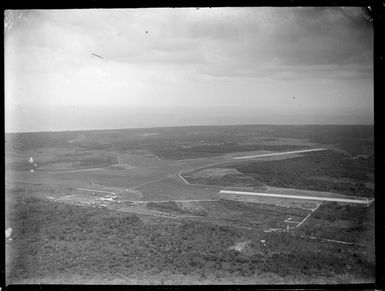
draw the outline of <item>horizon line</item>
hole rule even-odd
[[[136,127],[114,128],[109,128],[87,129],[79,129],[57,130],[51,130],[29,131],[4,131],[4,134],[11,134],[32,133],[52,133],[69,132],[73,132],[96,131],[122,130],[148,129],[172,128],[195,127],[221,127],[252,126],[374,126],[374,123],[342,123],[336,124],[318,123],[296,124],[289,124],[269,123],[271,124],[265,123],[257,123],[253,124],[224,124],[220,125],[216,124],[200,125],[177,125],[163,126],[141,127]]]

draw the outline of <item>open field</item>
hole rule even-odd
[[[347,202],[373,200],[374,190],[373,154],[371,150],[371,131],[370,127],[256,126],[170,128],[79,132],[6,134],[6,226],[13,229],[12,240],[7,240],[7,280],[14,283],[47,281],[60,282],[61,278],[72,278],[76,275],[80,283],[95,282],[97,275],[111,282],[149,282],[154,283],[199,280],[212,283],[237,282],[329,282],[334,280],[368,282],[372,280],[374,266],[373,245],[363,243],[374,238],[373,203],[368,208],[325,201],[343,199]],[[238,195],[246,192],[260,195]]]
[[[230,186],[253,187],[261,187],[265,185],[256,180],[252,178],[241,173],[235,169],[229,168],[210,168],[191,172],[186,174],[182,174],[182,179],[186,179],[187,183],[194,184],[212,185],[223,186]]]
[[[171,213],[186,213],[201,217],[205,221],[214,221],[221,224],[242,227],[247,227],[262,230],[276,229],[278,228],[285,229],[287,224],[284,220],[301,221],[309,214],[309,210],[301,208],[279,206],[238,201],[220,199],[211,201],[197,201],[184,203],[183,201],[177,202],[172,201],[147,204],[147,207],[160,210]]]
[[[217,197],[218,189],[214,186],[194,185],[190,185],[186,184],[176,176],[152,183],[147,184],[135,189],[141,192],[143,196],[143,200],[162,200],[185,199],[211,199]]]

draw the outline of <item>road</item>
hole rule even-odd
[[[145,204],[145,203],[154,202],[152,203],[170,202],[205,202],[218,201],[218,199],[193,199],[187,200],[189,199],[184,200],[180,200],[170,199],[168,200],[145,200],[147,201],[139,200],[130,200],[129,202]]]
[[[179,178],[183,180],[184,183],[189,184],[190,184],[182,175],[181,177],[181,173],[178,173]]]
[[[322,238],[313,236],[309,236],[301,235],[298,237],[306,238],[314,240],[320,240],[320,241],[333,243],[346,245],[358,247],[362,247],[362,245],[357,244],[349,242],[342,241],[330,239]]]
[[[311,210],[311,211],[302,221],[297,224],[294,228],[297,228],[301,226],[319,207],[320,205],[319,203],[315,208]]]
[[[116,195],[116,193],[111,191],[97,190],[91,189],[81,188],[77,188],[78,190],[92,192],[97,192],[106,193],[114,195]]]
[[[374,199],[370,200],[366,198],[364,199],[366,200],[354,199],[346,199],[329,197],[309,196],[290,195],[280,194],[265,193],[251,192],[238,191],[228,190],[222,190],[218,193],[222,194],[239,195],[264,196],[267,197],[285,198],[292,199],[315,200],[320,201],[330,201],[346,203],[352,203],[365,204],[369,205]]]
[[[86,168],[76,169],[64,170],[46,169],[40,169],[39,167],[38,171],[45,172],[63,173],[79,172],[83,172],[96,171],[104,169],[114,165],[116,164],[111,164],[109,165],[100,167]]]

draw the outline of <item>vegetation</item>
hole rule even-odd
[[[359,154],[373,154],[374,134],[373,126],[367,125],[315,125],[299,126],[289,125],[285,126],[279,125],[240,125],[238,126],[209,126],[199,127],[195,126],[187,127],[143,129],[108,130],[58,132],[18,133],[10,133],[5,135],[6,149],[20,151],[33,150],[44,147],[62,147],[70,148],[75,146],[87,149],[124,150],[141,149],[145,148],[160,152],[170,150],[166,155],[171,159],[183,158],[182,152],[188,157],[198,153],[202,156],[235,151],[258,150],[262,149],[277,150],[289,149],[273,144],[266,147],[255,142],[250,145],[250,139],[257,137],[265,137],[265,141],[277,142],[280,138],[298,138],[322,144],[332,144],[343,148],[352,156]],[[157,135],[142,137],[146,134],[157,132]],[[172,157],[172,151],[176,153]]]
[[[207,168],[209,169],[200,170],[188,173],[183,174],[183,177],[191,184],[211,185],[224,186],[229,186],[252,187],[257,187],[264,188],[264,184],[233,169],[219,168]]]
[[[57,168],[55,164],[64,163],[69,163],[69,169],[83,169],[101,167],[106,167],[116,163],[116,158],[111,156],[104,156],[92,155],[94,156],[76,157],[71,156],[63,157],[59,157],[52,160],[48,162],[41,163],[37,163],[39,167],[43,167],[44,170],[48,169],[51,171],[57,170],[61,170],[61,167]]]
[[[35,168],[33,164],[26,160],[24,161],[14,161],[8,162],[5,164],[5,168],[8,170],[21,171],[28,171]]]
[[[301,208],[290,208],[266,204],[250,203],[239,201],[222,199],[215,201],[205,201],[195,202],[188,207],[183,207],[182,203],[173,201],[167,202],[151,202],[147,204],[148,208],[176,215],[187,214],[201,217],[201,221],[211,222],[214,221],[218,224],[225,225],[231,225],[235,227],[247,227],[253,229],[263,230],[271,228],[280,228],[285,229],[287,224],[283,221],[290,217],[295,221],[301,221],[304,217],[308,215],[309,211]]]
[[[308,214],[307,210],[296,208],[290,208],[266,204],[250,203],[239,201],[222,199],[218,201],[209,201],[200,203],[207,213],[210,218],[219,221],[224,221],[229,225],[251,227],[255,229],[265,230],[271,228],[285,228],[286,226],[284,220],[290,217],[294,220],[301,220]]]
[[[374,204],[369,207],[359,205],[343,204],[338,204],[334,202],[329,202],[321,205],[310,219],[298,232],[304,235],[313,236],[322,238],[338,240],[357,244],[361,244],[369,248],[374,249]]]
[[[350,158],[343,154],[329,151],[315,152],[305,154],[303,157],[277,161],[259,162],[250,162],[246,164],[240,164],[235,168],[244,174],[252,177],[257,180],[270,186],[285,187],[312,190],[328,191],[363,196],[374,196],[373,189],[369,188],[365,182],[373,182],[374,163],[373,156],[354,159]]]
[[[207,213],[203,211],[182,208],[177,202],[171,201],[167,202],[151,202],[147,203],[147,208],[169,213],[171,214],[182,215],[188,215],[188,214],[192,215],[203,216],[207,215]]]
[[[177,222],[163,221],[156,223],[144,223],[138,217],[102,209],[84,208],[30,198],[17,202],[10,214],[8,223],[13,229],[13,240],[7,243],[7,249],[12,248],[17,255],[8,262],[7,282],[14,283],[27,278],[61,277],[66,274],[79,274],[86,281],[91,276],[116,277],[120,274],[142,277],[146,274],[159,274],[166,271],[175,274],[195,275],[200,277],[213,276],[224,278],[235,274],[240,277],[246,277],[256,274],[271,272],[284,276],[295,274],[326,276],[333,276],[347,272],[365,278],[372,278],[373,264],[355,250],[348,248],[342,248],[312,240],[307,240],[283,233],[266,233],[252,232],[227,226],[219,226],[212,223],[181,221]],[[247,252],[233,250],[228,248],[241,240],[249,242]],[[260,240],[266,240],[265,245]]]
[[[147,208],[157,210],[171,214],[182,215],[205,216],[207,216],[207,212],[202,210],[189,208],[184,208],[176,202],[172,201],[168,202],[150,202],[147,204]]]

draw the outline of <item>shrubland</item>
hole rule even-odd
[[[268,233],[253,231],[202,221],[160,219],[149,222],[144,222],[136,216],[104,209],[79,207],[31,198],[24,198],[17,201],[9,213],[7,223],[14,229],[12,241],[7,242],[7,250],[11,250],[12,257],[7,260],[7,282],[16,283],[26,279],[41,278],[60,278],[65,275],[74,274],[81,276],[83,284],[88,278],[96,276],[115,278],[118,274],[140,277],[145,274],[160,275],[164,272],[202,277],[215,276],[219,280],[232,276],[248,278],[250,276],[272,272],[284,277],[291,274],[303,275],[316,274],[320,276],[332,277],[347,273],[370,280],[373,275],[373,263],[358,250],[298,237],[289,233]],[[248,242],[247,251],[237,251],[229,247],[239,242]]]

